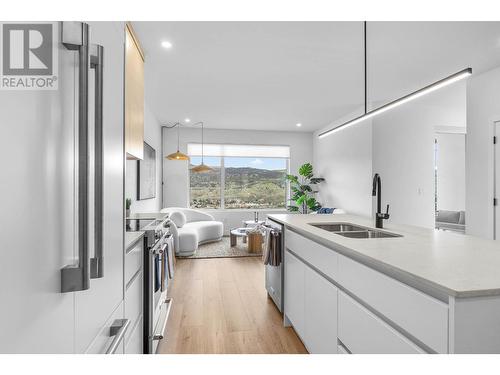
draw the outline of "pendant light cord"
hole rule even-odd
[[[177,131],[178,135],[178,145],[177,149],[179,152],[180,148],[180,123],[177,124],[178,132]]]
[[[201,122],[202,130],[202,163],[201,163],[203,166],[204,162],[204,124],[205,123]]]
[[[204,163],[204,123],[203,121],[199,121],[199,122],[192,124],[193,127],[199,125],[201,125],[202,131],[202,136],[201,141],[202,139],[201,150],[201,154],[202,152],[201,159],[202,157],[201,162],[202,166]]]
[[[364,111],[365,115],[368,111],[367,106],[367,21],[364,21],[364,31],[363,29],[364,35]]]

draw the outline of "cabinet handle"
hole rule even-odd
[[[66,49],[77,51],[79,67],[78,80],[78,193],[77,211],[78,213],[78,266],[68,265],[61,269],[61,293],[79,291],[89,289],[90,285],[89,259],[88,246],[88,166],[89,162],[88,153],[88,80],[89,58],[89,28],[88,24],[80,22],[61,22],[61,35],[62,43]]]
[[[116,319],[113,323],[110,328],[110,337],[115,337],[106,352],[106,354],[114,354],[117,350],[130,324],[130,319]]]
[[[102,45],[92,44],[90,48],[90,67],[95,70],[95,119],[94,123],[95,129],[95,154],[94,158],[95,162],[94,171],[95,175],[94,182],[94,211],[95,215],[94,224],[94,242],[95,254],[90,260],[90,279],[102,278],[104,276],[103,259],[104,255],[103,250],[103,59],[104,49]]]

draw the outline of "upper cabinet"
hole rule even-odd
[[[138,41],[129,23],[126,27],[126,44],[125,67],[125,148],[127,159],[143,159],[144,123],[144,56]]]

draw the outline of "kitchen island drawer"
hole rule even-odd
[[[86,354],[105,354],[109,351],[116,339],[120,340],[116,349],[112,354],[124,354],[124,342],[123,335],[120,337],[113,336],[111,331],[112,327],[121,321],[124,323],[123,318],[124,315],[123,310],[123,302],[121,302],[108,319],[104,325],[100,330],[98,335],[94,339],[90,345],[85,351]],[[125,328],[125,337],[131,326],[130,321]]]
[[[285,247],[288,249],[333,280],[337,279],[338,261],[338,254],[334,251],[311,240],[305,237],[287,229],[285,236]]]
[[[354,295],[368,305],[427,346],[438,353],[448,353],[448,305],[443,302],[420,291],[344,256],[339,255],[339,283]]]
[[[338,309],[338,336],[342,343],[354,354],[411,354],[426,353],[421,348],[383,321],[374,314],[343,292],[339,290]]]
[[[143,308],[143,271],[139,271],[132,279],[125,292],[125,318],[130,319],[133,325],[142,314]],[[130,334],[131,334],[131,330],[125,335],[127,340]]]
[[[140,316],[135,324],[129,337],[125,345],[125,354],[143,354],[143,318],[144,317]]]
[[[125,284],[128,284],[133,276],[135,275],[138,270],[142,268],[143,254],[143,241],[141,238],[134,246],[127,250],[125,258]]]

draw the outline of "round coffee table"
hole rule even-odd
[[[237,245],[237,238],[242,237],[242,243],[248,243],[247,248],[248,246],[248,252],[253,253],[260,253],[262,250],[263,235],[259,232],[253,232],[249,233],[247,232],[253,228],[235,228],[230,231],[230,246],[232,247]],[[247,241],[247,239],[250,235],[250,241]]]
[[[247,242],[247,232],[248,228],[235,228],[230,231],[230,245],[231,247],[236,246],[237,242],[237,237],[242,237],[242,242],[245,243]]]

